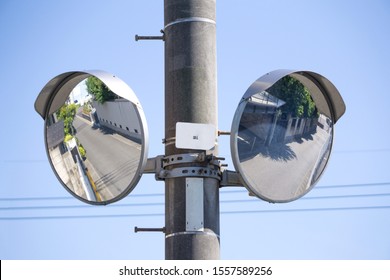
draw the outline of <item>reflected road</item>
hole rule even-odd
[[[294,152],[295,157],[291,157],[287,160],[280,160],[261,154],[261,153],[249,160],[241,161],[245,176],[252,186],[259,186],[257,189],[261,191],[262,196],[270,198],[276,201],[282,201],[291,199],[293,197],[298,197],[305,193],[311,186],[311,177],[318,175],[315,168],[319,166],[324,167],[321,164],[325,151],[329,148],[329,144],[331,140],[330,134],[319,127],[316,133],[311,140],[303,140],[299,142],[295,141],[286,144],[289,149]]]
[[[129,185],[138,167],[141,151],[141,145],[130,140],[112,131],[104,130],[97,128],[92,128],[91,123],[77,115],[72,123],[77,132],[76,136],[85,149],[87,158],[84,162],[95,183],[98,192],[103,200],[109,200],[121,194]]]

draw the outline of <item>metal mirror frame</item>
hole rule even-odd
[[[94,205],[106,205],[117,201],[128,195],[135,187],[139,181],[143,173],[147,160],[149,142],[149,138],[147,124],[144,112],[138,99],[132,89],[124,81],[109,73],[98,70],[88,70],[86,71],[76,71],[66,72],[59,75],[50,80],[40,92],[35,102],[34,106],[36,111],[45,120],[44,129],[44,137],[46,153],[53,171],[57,178],[68,192],[78,199],[86,203]],[[46,120],[49,115],[53,113],[63,105],[71,92],[79,83],[90,76],[93,76],[99,79],[112,91],[119,96],[128,100],[132,103],[134,107],[139,120],[142,138],[142,143],[140,161],[135,174],[131,181],[123,193],[109,200],[98,202],[94,201],[90,201],[79,196],[74,193],[67,187],[59,176],[54,166],[50,157],[47,142],[47,137]]]
[[[233,119],[231,128],[230,145],[232,160],[236,171],[238,171],[241,182],[251,194],[261,199],[272,203],[289,202],[293,201],[305,195],[314,187],[315,183],[304,193],[300,196],[290,200],[276,201],[263,196],[257,192],[247,179],[239,159],[238,142],[237,143],[239,126],[243,112],[247,103],[246,100],[250,97],[257,93],[262,92],[270,88],[278,81],[284,77],[290,75],[297,79],[304,85],[308,87],[312,95],[313,85],[316,85],[316,94],[322,94],[327,104],[320,104],[320,106],[329,106],[329,113],[334,125],[345,112],[346,108],[345,104],[338,90],[328,79],[317,73],[309,71],[300,71],[283,69],[270,72],[262,76],[252,83],[241,99],[237,108]],[[319,174],[318,179],[322,176],[327,164],[326,164],[320,175]],[[331,143],[330,155],[333,146]],[[333,142],[333,135],[332,137],[332,144]]]

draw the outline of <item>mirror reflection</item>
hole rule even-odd
[[[287,202],[298,198],[307,193],[319,178],[326,165],[331,149],[333,130],[333,123],[329,113],[322,112],[316,105],[308,89],[297,79],[291,76],[285,76],[265,91],[257,93],[245,100],[245,106],[239,124],[237,144],[239,160],[241,164],[242,174],[250,188],[256,195],[268,201],[275,202]],[[315,100],[324,99],[322,95]]]
[[[140,119],[135,106],[129,101],[120,97],[109,89],[100,79],[91,76],[78,84],[70,93],[64,104],[59,108],[50,108],[49,112],[55,112],[46,118],[46,137],[47,149],[53,166],[59,177],[69,190],[79,197],[92,202],[103,202],[117,198],[128,191],[139,167],[143,138]]]

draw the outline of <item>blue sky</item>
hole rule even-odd
[[[267,72],[278,69],[310,70],[324,75],[340,90],[348,109],[337,124],[333,152],[328,166],[317,187],[302,199],[286,204],[272,204],[248,197],[243,188],[221,189],[221,259],[390,259],[390,155],[388,122],[390,58],[390,3],[384,0],[348,1],[298,1],[218,0],[217,5],[217,48],[219,111],[219,130],[229,130],[238,101],[252,82]],[[132,194],[111,206],[97,207],[86,205],[70,196],[58,182],[49,165],[43,143],[43,121],[33,108],[35,98],[48,80],[61,73],[74,70],[100,69],[113,73],[130,85],[137,95],[144,109],[150,133],[149,158],[162,154],[164,150],[161,140],[164,136],[164,47],[161,41],[134,41],[134,35],[159,35],[163,25],[163,1],[74,1],[41,1],[1,0],[0,5],[0,73],[2,88],[2,120],[0,158],[0,259],[164,259],[164,236],[160,233],[133,233],[133,227],[164,227],[164,183],[155,181],[153,175],[144,175]],[[226,157],[231,169],[229,137],[220,137],[220,155]]]

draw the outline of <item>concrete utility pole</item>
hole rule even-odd
[[[213,170],[220,171],[213,157],[198,157],[192,161],[190,155],[204,153],[204,151],[188,149],[177,149],[175,145],[176,129],[176,123],[181,122],[211,124],[217,128],[216,56],[216,0],[164,0],[164,8],[165,70],[165,156],[170,160],[165,168],[174,174],[165,180],[165,259],[219,259],[219,179],[211,175]],[[205,152],[215,157],[218,153],[217,144],[214,150]]]
[[[310,191],[325,167],[330,154],[333,135],[333,124],[345,113],[345,105],[338,91],[332,83],[321,75],[310,71],[278,70],[270,72],[253,82],[243,96],[236,110],[230,132],[218,132],[217,115],[216,51],[216,0],[164,0],[164,27],[162,36],[135,36],[135,40],[164,40],[165,46],[165,154],[147,159],[148,141],[148,130],[142,108],[133,91],[117,77],[106,72],[93,70],[65,72],[50,80],[37,97],[34,108],[45,121],[45,147],[53,169],[61,183],[66,186],[59,174],[64,172],[63,163],[55,163],[50,155],[52,148],[63,143],[64,133],[63,124],[48,126],[50,118],[78,83],[89,77],[94,77],[100,80],[116,93],[130,102],[135,114],[131,122],[135,122],[140,128],[141,147],[138,161],[131,176],[127,177],[129,185],[117,195],[101,201],[92,195],[85,198],[75,191],[71,182],[66,188],[74,196],[84,202],[96,205],[103,205],[117,201],[125,196],[135,187],[143,173],[155,174],[156,180],[165,180],[165,226],[161,228],[143,228],[135,227],[135,232],[165,232],[165,258],[169,260],[184,259],[220,259],[219,188],[227,186],[244,186],[252,194],[260,199],[275,203],[293,201]],[[250,121],[253,126],[262,124],[263,110],[258,110],[248,113],[247,105],[254,106],[252,98],[263,100],[261,93],[267,98],[275,99],[266,108],[280,108],[283,100],[265,94],[281,79],[289,76],[311,91],[310,95],[315,103],[317,112],[329,129],[324,130],[323,125],[316,121],[318,128],[310,129],[310,134],[320,134],[314,137],[322,140],[311,141],[304,147],[284,142],[292,149],[292,153],[305,154],[298,163],[281,161],[273,164],[268,164],[272,158],[280,156],[280,152],[274,152],[270,149],[270,156],[258,156],[242,161],[240,148],[239,141],[239,132],[243,122],[254,114],[255,122]],[[217,135],[229,134],[232,158],[236,171],[222,170],[218,155]],[[256,153],[262,154],[261,150],[273,145],[273,139],[280,111],[275,113],[271,131],[251,131],[260,139],[267,139],[266,143],[257,143]],[[263,184],[267,181],[272,182],[280,172],[287,174],[282,179],[271,184]],[[257,170],[260,165],[268,169],[260,174]],[[130,157],[137,158],[138,152]],[[70,170],[65,171],[71,176]],[[263,101],[259,106],[264,107]]]

